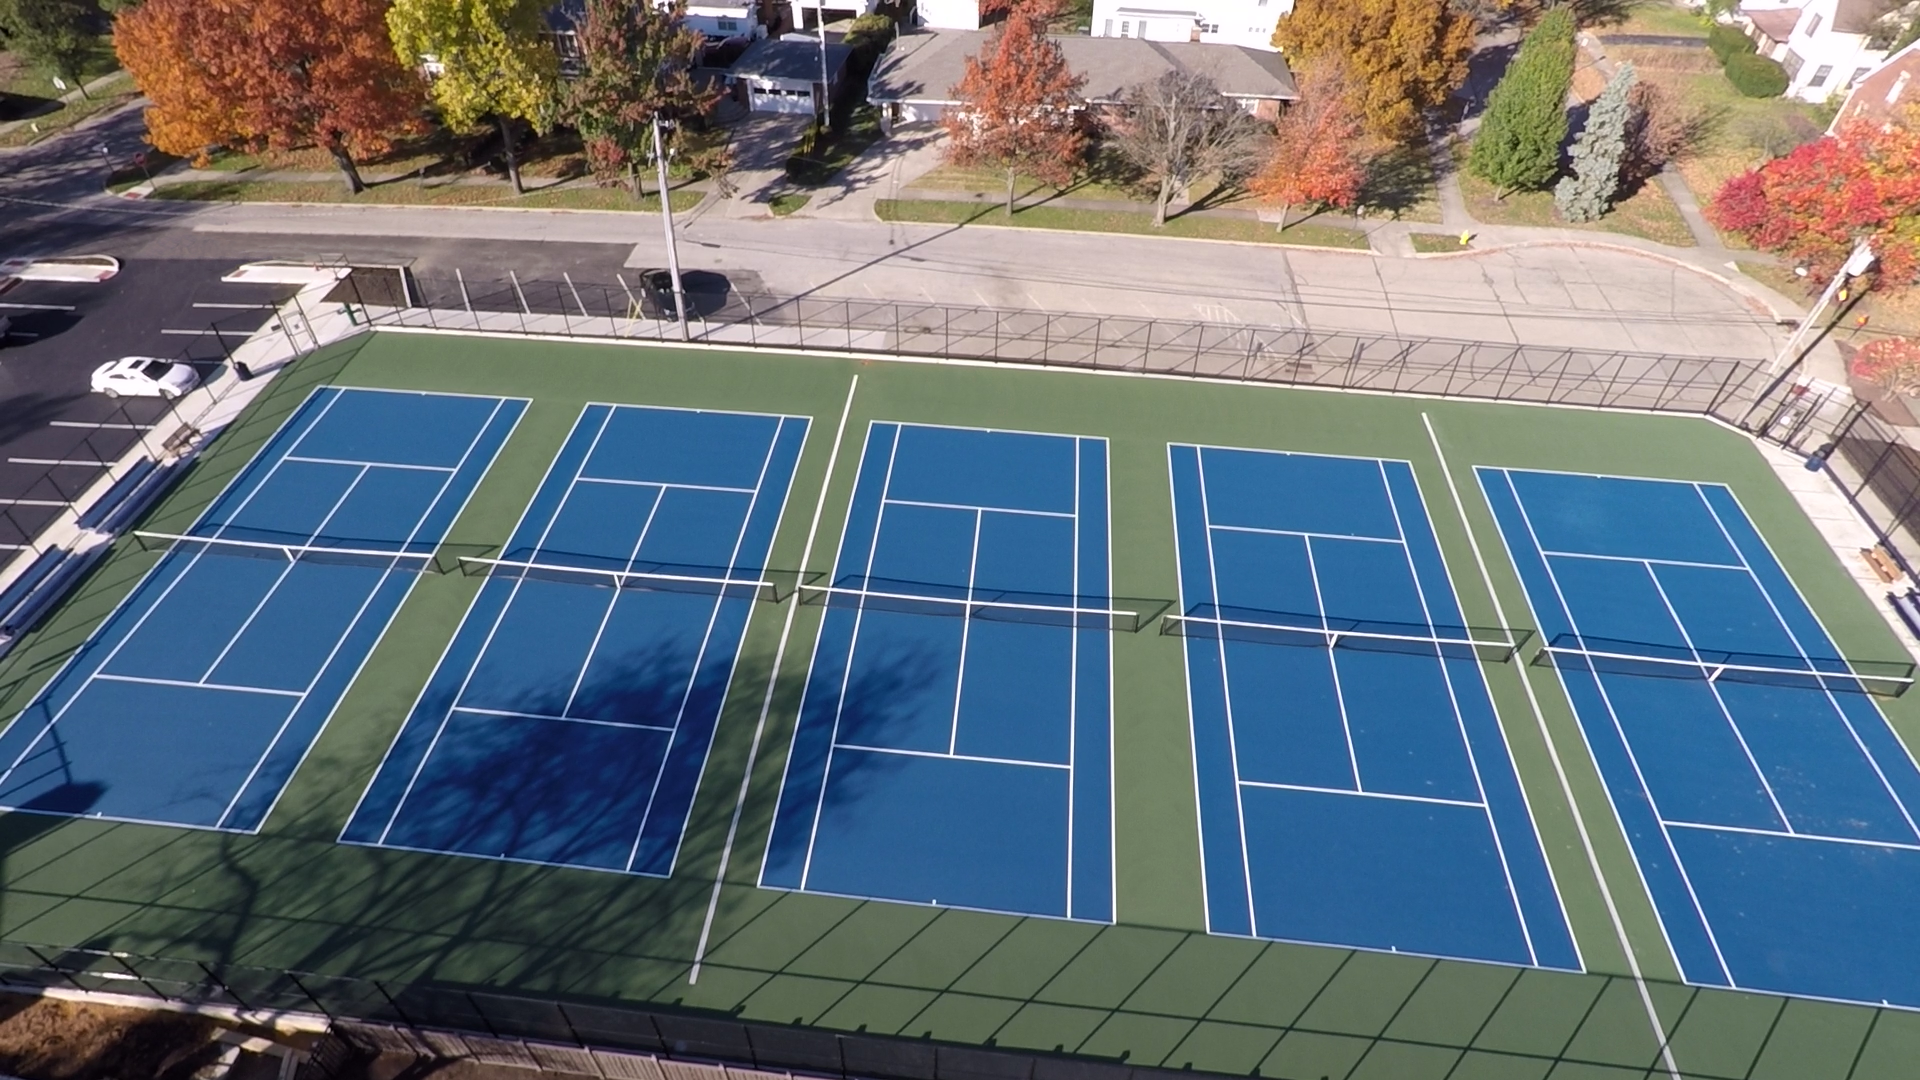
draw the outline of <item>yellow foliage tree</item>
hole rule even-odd
[[[1475,33],[1474,20],[1447,0],[1299,0],[1292,12],[1281,17],[1272,40],[1296,67],[1328,56],[1341,58],[1357,86],[1356,101],[1370,135],[1400,142],[1418,133],[1423,111],[1440,106],[1465,79]]]

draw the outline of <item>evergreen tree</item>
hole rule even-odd
[[[1589,110],[1587,121],[1571,150],[1573,173],[1561,179],[1554,191],[1556,205],[1563,217],[1570,222],[1584,222],[1596,220],[1610,209],[1619,187],[1627,148],[1627,131],[1631,115],[1629,93],[1635,81],[1635,73],[1631,63],[1623,63]]]
[[[1528,35],[1488,102],[1468,160],[1469,171],[1494,185],[1498,198],[1517,190],[1543,188],[1559,171],[1561,149],[1567,130],[1566,100],[1574,66],[1574,20],[1564,7],[1549,11]]]

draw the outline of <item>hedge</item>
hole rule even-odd
[[[1736,54],[1728,58],[1724,71],[1730,83],[1744,96],[1755,98],[1768,98],[1777,97],[1784,93],[1790,81],[1785,69],[1776,61],[1753,54]]]
[[[1707,47],[1724,67],[1731,56],[1756,53],[1756,43],[1738,28],[1726,25],[1716,24],[1708,32]]]

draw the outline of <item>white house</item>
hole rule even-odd
[[[1843,125],[1856,121],[1890,124],[1907,116],[1918,115],[1914,110],[1920,109],[1920,41],[1915,41],[1894,54],[1856,82],[1828,129],[1829,135],[1837,132]]]
[[[1748,0],[1738,10],[1761,54],[1782,63],[1790,79],[1786,95],[1816,104],[1847,90],[1888,57],[1890,43],[1904,25],[1901,0]]]
[[[1080,95],[1096,116],[1121,103],[1130,85],[1156,78],[1169,71],[1199,72],[1212,78],[1222,94],[1253,115],[1270,120],[1277,117],[1284,103],[1298,100],[1298,91],[1284,57],[1272,50],[1220,44],[1107,39],[1077,35],[1052,35],[1071,71],[1086,80]],[[880,59],[867,85],[867,100],[879,109],[882,128],[890,134],[896,125],[941,121],[948,109],[958,104],[952,89],[963,79],[966,58],[979,54],[992,31],[922,30],[897,36]]]
[[[978,30],[981,26],[981,0],[918,0],[915,6],[918,26],[933,29]]]
[[[738,41],[758,40],[767,36],[767,28],[761,21],[758,4],[751,0],[743,0],[738,4],[720,3],[690,3],[686,9],[684,21],[686,26],[701,33],[711,46],[731,40]]]
[[[1094,0],[1090,32],[1092,36],[1134,38],[1165,42],[1193,42],[1234,45],[1273,51],[1271,39],[1280,17],[1293,9],[1293,0]]]

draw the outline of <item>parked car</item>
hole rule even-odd
[[[198,375],[191,366],[181,362],[149,357],[130,356],[101,365],[92,372],[91,389],[111,397],[131,396],[176,399],[193,389],[199,380]]]

